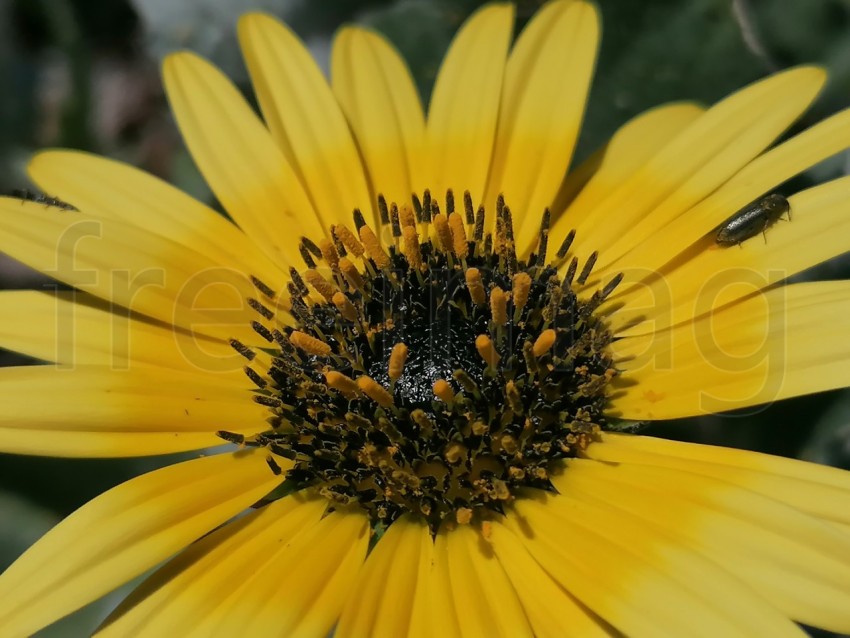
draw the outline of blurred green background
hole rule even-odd
[[[28,187],[24,165],[34,150],[51,145],[90,150],[140,166],[209,201],[210,195],[183,148],[160,87],[158,65],[165,53],[187,47],[213,60],[250,93],[235,37],[236,18],[248,8],[262,8],[283,18],[300,34],[322,66],[327,66],[331,35],[342,23],[357,22],[383,31],[407,58],[425,101],[447,45],[458,26],[482,1],[464,0],[225,0],[0,0],[0,193]],[[820,100],[794,129],[802,128],[850,104],[850,0],[694,0],[598,1],[603,17],[603,37],[596,77],[577,156],[579,160],[603,143],[626,118],[665,101],[688,99],[711,103],[752,80],[800,63],[817,63],[829,68],[831,80]],[[54,524],[99,492],[171,459],[111,460],[57,460],[0,455],[0,569]],[[653,426],[646,433],[747,448],[850,468],[850,391],[837,391],[790,401],[741,414],[714,416]],[[40,633],[44,636],[87,636],[122,595],[118,592]],[[787,193],[846,173],[850,167],[850,155],[845,153],[816,167],[786,186]],[[0,256],[0,288],[39,288],[47,282],[43,277]],[[800,279],[848,278],[850,262],[841,257],[802,275]],[[538,0],[518,1],[519,27],[544,3]],[[33,362],[0,349],[0,365],[20,365]]]

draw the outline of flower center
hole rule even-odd
[[[595,253],[582,265],[567,257],[574,233],[569,233],[552,261],[547,262],[549,210],[544,213],[536,251],[525,261],[516,255],[511,211],[500,197],[496,207],[495,232],[485,232],[485,209],[474,211],[467,193],[462,211],[456,211],[452,192],[447,193],[445,214],[426,190],[421,201],[414,197],[414,208],[389,206],[379,197],[379,210],[387,241],[381,242],[357,210],[354,215],[355,232],[344,226],[331,227],[332,240],[302,241],[302,255],[308,268],[302,275],[292,269],[286,302],[293,321],[285,328],[266,327],[275,315],[262,301],[250,300],[262,319],[253,328],[272,345],[271,362],[262,366],[253,350],[234,340],[234,348],[254,363],[245,370],[258,389],[255,398],[273,413],[271,429],[249,440],[224,430],[218,434],[229,441],[264,447],[294,463],[284,476],[293,489],[313,488],[336,503],[360,505],[375,524],[388,524],[407,511],[424,517],[435,530],[448,517],[462,524],[489,510],[501,511],[523,486],[550,489],[549,470],[552,461],[577,455],[607,425],[602,412],[609,383],[616,373],[607,350],[612,335],[594,312],[623,278],[619,275],[590,297],[580,299],[575,292],[586,283],[595,262]],[[257,282],[271,300],[274,292]]]

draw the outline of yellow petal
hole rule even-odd
[[[299,38],[285,25],[269,15],[256,13],[243,16],[239,22],[239,40],[264,117],[276,142],[299,177],[325,227],[333,223],[350,223],[352,210],[358,207],[368,218],[373,208],[363,167],[346,121],[321,71]]]
[[[532,636],[532,628],[509,579],[488,543],[483,538],[480,532],[467,525],[461,525],[446,534],[448,563],[451,589],[458,611],[459,625],[464,636],[489,636],[509,638],[517,638],[521,636]]]
[[[521,499],[516,502],[516,516],[507,516],[507,522],[536,559],[553,577],[600,617],[628,636],[752,636],[738,619],[731,617],[721,601],[704,597],[705,590],[712,591],[719,581],[723,581],[720,570],[713,572],[707,563],[673,543],[665,543],[663,536],[655,536],[623,517],[619,518],[567,495],[554,496],[540,493],[538,497]],[[676,560],[686,564],[692,581],[668,567],[667,560]],[[693,579],[693,573],[702,574],[705,569],[706,583]]]
[[[301,264],[297,246],[303,235],[315,240],[325,235],[325,230],[297,175],[260,121],[228,78],[206,61],[190,52],[169,55],[163,66],[164,85],[173,111],[184,139],[195,161],[210,187],[229,214],[249,237],[261,247],[272,261],[289,265]]]
[[[617,366],[622,372],[617,391],[611,397],[611,412],[629,420],[662,419],[724,411],[850,385],[850,329],[846,320],[850,309],[850,288],[843,282],[815,282],[778,288],[749,298],[670,329],[651,334],[615,340],[611,347]]]
[[[236,226],[208,207],[176,188],[153,176],[126,164],[82,152],[58,150],[40,152],[30,162],[28,169],[30,177],[46,192],[59,195],[92,216],[116,219],[139,226],[206,255],[221,265],[251,272],[269,285],[279,285],[287,276],[284,270],[267,259],[257,245]]]
[[[721,247],[715,243],[713,234],[704,239],[696,252],[678,268],[647,284],[612,296],[610,304],[626,304],[611,317],[611,326],[618,335],[623,336],[643,333],[649,330],[657,331],[712,310],[775,284],[793,275],[850,249],[850,177],[843,177],[803,191],[789,198],[792,221],[779,221],[761,237],[753,237],[741,246]],[[647,273],[642,269],[636,269],[644,277]]]
[[[460,630],[448,579],[448,569],[445,539],[445,533],[438,533],[436,542],[428,535],[424,541],[429,545],[420,552],[420,563],[418,567],[416,592],[412,608],[408,638],[460,638]]]
[[[728,97],[707,111],[614,190],[592,210],[577,213],[584,220],[576,226],[578,240],[584,248],[581,252],[587,255],[593,250],[601,250],[600,266],[604,266],[668,224],[726,181],[779,136],[812,102],[825,80],[824,72],[816,68],[802,67],[778,74],[749,86]],[[569,220],[575,201],[562,219]],[[558,237],[566,231],[557,227]]]
[[[616,466],[605,467],[599,462],[578,460],[569,462],[566,471],[559,481],[559,490],[581,502],[577,506],[564,510],[565,514],[580,515],[586,507],[592,521],[620,542],[627,542],[631,548],[668,573],[670,577],[703,598],[713,609],[746,635],[805,636],[784,613],[763,597],[760,588],[753,587],[753,578],[741,578],[741,573],[726,561],[724,556],[683,541],[684,537],[708,535],[712,533],[715,521],[724,517],[693,502],[674,500],[676,516],[668,514],[656,518],[655,513],[665,508],[667,499],[642,489],[604,481],[612,468],[615,473],[632,475]],[[710,492],[712,487],[722,493],[723,484],[703,487]],[[738,529],[745,537],[749,530],[744,524]],[[696,489],[693,497],[696,502],[702,496]],[[691,486],[686,475],[681,478],[684,485]],[[642,487],[641,479],[637,475],[634,482]],[[744,539],[741,544],[752,544],[752,539]],[[756,533],[756,540],[764,540],[763,535]],[[601,489],[595,489],[598,481]]]
[[[524,248],[536,235],[544,208],[551,206],[569,166],[583,116],[597,51],[600,25],[595,5],[582,1],[562,0],[544,5],[522,32],[509,56],[505,70],[503,96],[492,166],[485,202],[491,211],[500,192],[514,212],[518,233],[517,244]]]
[[[422,584],[420,577],[424,563],[430,567],[433,545],[427,525],[413,518],[403,517],[394,522],[377,543],[353,588],[342,614],[336,632],[340,638],[367,636],[385,637],[404,636],[409,634],[414,602],[418,597],[428,594],[421,591]]]
[[[620,268],[637,273],[657,273],[673,258],[670,248],[681,253],[694,244],[698,244],[709,233],[709,240],[713,241],[713,230],[731,214],[803,171],[850,146],[850,110],[845,110],[818,123],[762,154],[743,168],[725,184],[690,210],[637,245],[620,259],[609,266],[597,269],[597,273],[604,275]],[[621,287],[617,293],[622,294],[627,288]]]
[[[671,536],[677,545],[686,546],[715,562],[753,590],[786,616],[834,631],[845,632],[850,624],[848,582],[850,575],[850,535],[750,489],[759,479],[756,473],[746,476],[719,468],[715,477],[702,470],[711,464],[695,461],[695,473],[683,462],[678,468],[668,464],[669,459],[640,448],[652,449],[655,440],[642,436],[637,448],[625,452],[617,435],[614,447],[609,440],[593,446],[592,456],[601,460],[570,460],[566,472],[558,480],[559,488],[606,503],[626,516],[633,516]],[[703,448],[714,450],[722,462],[727,450],[696,445],[700,457],[710,456]],[[748,616],[755,618],[760,614],[752,605]],[[752,635],[776,635],[765,629]],[[764,456],[753,454],[756,463]]]
[[[267,429],[268,409],[253,402],[247,380],[236,383],[232,378],[196,374],[152,367],[121,371],[102,366],[64,370],[50,366],[0,367],[3,392],[3,409],[0,415],[0,450],[7,453],[76,457],[145,456],[198,449],[224,444],[214,433],[218,430],[227,430],[248,435]]]
[[[336,34],[332,50],[331,73],[333,90],[350,124],[365,161],[373,194],[383,194],[389,202],[410,203],[413,190],[429,182],[423,172],[425,121],[421,103],[408,67],[393,46],[380,34],[360,28],[345,27]]]
[[[234,587],[235,582],[242,585],[259,570],[276,561],[281,547],[290,544],[297,536],[318,523],[327,506],[326,499],[309,499],[294,495],[276,501],[220,528],[195,542],[153,574],[134,590],[104,622],[96,634],[101,637],[150,635],[154,633],[165,635],[188,635],[197,630],[202,620],[209,625],[208,616],[216,615],[224,603],[243,591],[243,587]],[[262,602],[243,598],[241,602],[258,604]]]
[[[132,317],[127,312],[115,312],[97,299],[79,292],[2,291],[0,295],[0,343],[4,347],[45,361],[56,362],[65,370],[80,365],[108,366],[117,371],[137,366],[152,366],[205,373],[230,373],[239,376],[246,361],[226,342],[186,334],[172,327]]]
[[[697,461],[704,461],[729,467],[745,469],[838,488],[842,490],[850,491],[850,473],[836,468],[809,462],[745,450],[716,446],[681,442],[645,436],[636,436],[607,433],[602,436],[606,442],[653,454],[659,454]]]
[[[536,636],[564,636],[571,635],[593,637],[606,637],[611,635],[589,610],[580,604],[548,575],[523,546],[519,538],[506,526],[494,520],[491,524],[491,543],[523,606]]]
[[[369,537],[368,519],[360,512],[332,512],[311,527],[306,527],[287,543],[278,542],[264,565],[244,566],[243,581],[231,589],[228,599],[200,623],[200,635],[245,636],[327,636],[335,624],[344,605],[350,597],[366,556]]]
[[[433,560],[430,575],[430,596],[426,602],[417,597],[417,601],[420,605],[424,603],[429,612],[430,622],[424,627],[419,627],[414,635],[431,638],[463,638],[459,617],[461,611],[453,594],[451,585],[448,546],[447,538],[450,531],[441,528],[434,539]]]
[[[726,448],[664,441],[650,437],[628,437],[620,435],[605,435],[605,445],[593,446],[592,457],[605,461],[642,463],[660,467],[666,467],[708,476],[742,487],[827,521],[845,524],[850,523],[850,473],[816,464]],[[789,514],[788,530],[793,522]],[[840,554],[843,550],[832,549]]]
[[[491,4],[480,9],[470,17],[457,34],[443,62],[434,87],[428,112],[427,132],[430,164],[429,175],[434,196],[441,200],[450,187],[457,197],[466,190],[470,191],[474,203],[481,203],[485,191],[494,145],[506,58],[511,37],[514,13],[513,4]]]
[[[695,103],[682,102],[663,105],[650,109],[634,117],[618,129],[605,146],[568,174],[552,205],[553,220],[558,220],[568,206],[569,216],[557,225],[553,225],[552,236],[558,242],[609,194],[669,142],[689,126],[706,110]]]
[[[259,296],[256,288],[244,273],[222,266],[205,256],[169,239],[116,219],[96,219],[78,212],[57,212],[40,204],[0,197],[0,243],[8,255],[31,267],[85,292],[169,324],[207,335],[242,338],[254,343],[258,340],[249,324],[258,316],[245,302],[246,298]]]
[[[265,451],[244,451],[183,462],[137,477],[99,496],[72,514],[35,544],[0,576],[0,632],[4,635],[28,635],[103,595],[160,562],[254,503],[281,482],[267,467]]]

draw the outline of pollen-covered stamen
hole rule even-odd
[[[267,447],[271,453],[294,461],[284,478],[297,488],[311,487],[334,502],[360,505],[375,522],[389,523],[405,512],[421,515],[435,529],[446,519],[469,523],[485,510],[499,511],[525,487],[548,489],[551,462],[578,454],[606,425],[602,413],[610,380],[616,373],[606,349],[611,335],[594,312],[623,279],[619,275],[591,294],[576,291],[588,282],[596,257],[565,264],[575,233],[568,235],[552,264],[546,265],[550,215],[544,212],[537,248],[527,261],[517,256],[511,210],[500,196],[497,203],[495,233],[485,233],[485,212],[464,192],[462,211],[450,190],[442,211],[428,190],[408,204],[396,205],[379,196],[377,209],[381,224],[390,227],[384,244],[359,211],[354,211],[354,232],[344,225],[332,226],[329,239],[301,242],[307,269],[290,274],[288,306],[250,301],[259,316],[253,329],[278,351],[270,362],[236,340],[231,345],[251,363],[245,368],[258,402],[269,407],[271,430],[248,438],[222,431],[225,441]],[[274,324],[273,313],[280,307],[289,308],[296,324]]]
[[[465,275],[467,290],[470,296],[471,301],[476,305],[484,305],[486,302],[486,295],[482,278],[479,269],[473,267],[467,269]]]
[[[443,401],[444,403],[449,404],[454,400],[454,392],[449,383],[444,379],[438,379],[432,386],[434,394],[437,398]]]
[[[363,247],[351,231],[346,226],[340,225],[335,227],[335,235],[341,242],[347,251],[356,257],[362,257],[365,251]]]
[[[495,285],[490,294],[490,303],[492,322],[498,326],[503,326],[507,324],[508,318],[507,310],[509,299],[507,294],[499,287]]]
[[[342,394],[349,399],[353,399],[357,397],[359,393],[359,386],[355,381],[336,371],[332,370],[325,373],[325,378],[328,386],[334,390]]]
[[[408,347],[403,343],[397,343],[392,350],[388,366],[388,372],[390,380],[394,382],[398,380],[402,376],[409,351]]]
[[[289,334],[289,339],[292,345],[310,355],[323,356],[330,354],[331,348],[329,344],[300,331],[294,331]]]
[[[308,269],[304,274],[304,278],[310,286],[311,286],[327,301],[332,301],[333,297],[337,290],[334,286],[323,277],[320,273],[313,269]]]
[[[498,365],[501,358],[493,342],[489,336],[482,334],[475,338],[475,346],[480,356],[489,368],[495,369]]]

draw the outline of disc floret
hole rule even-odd
[[[612,336],[595,311],[621,280],[619,275],[591,296],[577,294],[586,284],[596,259],[595,252],[581,265],[568,255],[575,232],[569,234],[551,262],[547,262],[549,211],[544,213],[536,251],[523,260],[515,250],[512,213],[501,197],[496,204],[494,232],[487,232],[484,208],[474,211],[468,192],[458,211],[449,191],[443,213],[427,191],[412,207],[389,205],[381,196],[378,208],[383,242],[356,210],[353,227],[332,226],[330,236],[317,244],[305,238],[300,245],[307,271],[293,271],[282,305],[265,285],[258,287],[269,299],[251,303],[260,316],[253,329],[269,343],[270,363],[260,364],[253,349],[234,341],[234,348],[253,362],[245,370],[257,388],[255,399],[272,411],[270,430],[247,441],[223,431],[224,438],[262,447],[293,462],[284,477],[296,489],[312,488],[336,503],[363,507],[374,523],[388,524],[407,511],[425,517],[434,530],[446,519],[464,523],[490,511],[501,512],[523,486],[550,489],[549,472],[553,460],[577,455],[607,426],[603,414],[607,388],[616,372],[606,348]],[[287,320],[275,325],[270,304],[286,307]]]

